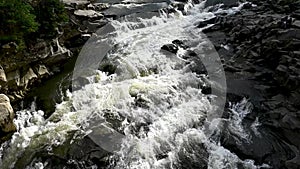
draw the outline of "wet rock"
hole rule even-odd
[[[99,28],[103,27],[104,25],[108,23],[108,21],[104,20],[97,20],[92,22],[88,21],[83,21],[84,27],[88,28],[87,29],[87,32],[90,33],[96,32]]]
[[[174,54],[176,54],[178,50],[178,46],[177,46],[174,44],[167,44],[165,45],[164,45],[160,48],[163,50],[170,52]]]
[[[6,95],[2,94],[0,94],[0,127],[2,132],[6,133],[15,131],[16,129],[15,125],[13,124],[14,114],[13,108],[11,107],[10,100]]]
[[[174,1],[185,3],[186,3],[190,0],[176,0]]]
[[[172,42],[172,43],[179,47],[184,48],[182,49],[186,49],[189,47],[183,43],[185,42],[183,42],[179,40],[175,40],[173,41]]]
[[[187,169],[206,168],[208,167],[208,162],[209,154],[207,151],[207,149],[204,143],[198,142],[200,141],[192,138],[189,138],[189,142],[183,144],[182,149],[181,147],[178,154],[179,166],[176,167],[178,168]]]
[[[76,10],[75,12],[74,10],[74,14],[77,16],[81,17],[94,18],[92,19],[99,18],[103,18],[103,15],[100,13],[96,11],[92,10]]]
[[[297,166],[296,160],[298,160],[300,137],[296,137],[299,124],[299,115],[298,110],[300,107],[299,100],[300,78],[299,73],[300,65],[299,60],[300,56],[300,52],[298,53],[300,46],[300,32],[297,14],[290,15],[294,18],[289,17],[291,11],[299,9],[293,5],[278,5],[276,0],[271,2],[257,1],[250,1],[258,6],[251,4],[238,13],[230,16],[223,15],[221,19],[217,19],[212,27],[208,28],[203,31],[215,46],[220,56],[224,60],[227,83],[227,92],[228,100],[233,101],[245,96],[249,97],[256,107],[250,115],[252,119],[258,118],[261,124],[260,129],[261,136],[259,137],[249,131],[251,142],[236,137],[234,133],[228,133],[222,140],[222,145],[239,156],[242,159],[254,159],[256,163],[268,163],[273,168],[292,168]],[[231,50],[218,50],[223,44],[229,44]],[[209,24],[204,21],[199,23],[199,28],[203,28]],[[244,119],[243,123],[247,124],[248,119]],[[297,147],[296,150],[292,150],[293,145]],[[245,129],[249,128],[245,125]]]
[[[215,18],[214,16],[213,18],[203,21],[200,22],[197,27],[200,28],[202,28],[208,25],[209,24],[214,24],[217,20],[216,16]]]
[[[238,72],[241,70],[239,68],[228,65],[224,65],[224,70],[228,72]]]
[[[63,4],[64,3],[68,6],[70,6],[75,9],[84,9],[90,2],[86,0],[63,0]]]
[[[296,29],[290,28],[292,29],[288,29],[283,31],[279,31],[279,36],[277,37],[279,41],[280,40],[285,40],[294,39],[292,38],[300,39],[300,29]]]
[[[93,4],[95,8],[95,10],[99,11],[104,10],[109,8],[111,6],[107,3],[96,3],[94,4]]]
[[[132,14],[139,13],[145,13],[149,12],[158,11],[161,9],[167,8],[168,6],[169,5],[165,2],[160,2],[162,3],[153,3],[137,4],[139,5],[134,4],[126,5],[128,4],[113,5],[109,8],[103,11],[103,13],[105,16],[118,18],[118,17]]]
[[[212,5],[220,4],[224,4],[225,7],[229,7],[238,6],[238,0],[207,0],[205,4],[205,7],[214,6]]]
[[[296,21],[292,23],[292,27],[300,29],[300,21],[298,20],[296,20]]]
[[[287,16],[286,16],[282,18],[278,24],[279,24],[281,28],[286,29],[291,27],[293,20],[291,17]]]

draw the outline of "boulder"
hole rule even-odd
[[[0,94],[0,126],[1,132],[6,132],[4,133],[12,132],[16,130],[16,128],[13,122],[14,116],[14,112],[12,107],[10,103],[10,99],[5,95],[4,94]]]
[[[44,65],[38,65],[36,68],[36,74],[40,77],[44,77],[50,75],[50,74],[46,66]]]
[[[75,15],[80,17],[95,18],[102,18],[103,16],[102,14],[96,11],[92,10],[76,10],[74,13]]]
[[[178,46],[177,46],[174,44],[167,44],[165,45],[164,45],[160,48],[163,50],[176,54],[178,50]]]
[[[7,75],[8,86],[12,86],[11,87],[10,89],[17,88],[15,87],[20,86],[20,72],[19,70],[15,70],[15,71],[8,72]]]
[[[7,80],[5,72],[2,66],[0,64],[0,84],[3,83],[7,82]]]
[[[20,80],[20,86],[23,86],[21,87],[27,88],[28,86],[32,80],[37,78],[37,76],[32,69],[33,68],[29,68],[27,72]]]

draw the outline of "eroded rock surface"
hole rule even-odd
[[[5,133],[12,132],[16,130],[15,125],[13,123],[14,116],[14,112],[12,107],[10,103],[10,99],[5,95],[4,94],[0,94],[0,129],[3,134],[3,132]]]

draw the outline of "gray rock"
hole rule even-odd
[[[84,9],[86,5],[90,3],[89,1],[85,0],[63,0],[63,4],[64,3],[67,5],[73,7],[71,8],[80,9]]]
[[[292,23],[292,26],[296,28],[300,28],[300,21],[298,20],[296,20],[296,21]]]
[[[111,6],[107,3],[97,3],[93,4],[93,5],[95,9],[95,10],[100,11],[106,9],[107,9]]]
[[[2,132],[11,132],[16,130],[15,125],[13,123],[14,116],[14,112],[12,107],[10,103],[10,99],[5,95],[4,94],[0,94],[0,128]]]
[[[20,86],[20,71],[18,70],[14,70],[16,71],[12,71],[7,73],[7,77],[8,85],[12,87],[10,88],[13,89],[13,87],[17,87]]]
[[[26,74],[20,79],[20,83],[19,85],[25,88],[27,88],[31,81],[34,79],[38,78],[38,77],[34,72],[32,69],[33,68],[29,68]]]
[[[102,18],[103,16],[101,13],[94,10],[77,10],[73,12],[75,13],[74,14],[77,16],[83,17],[94,18]]]
[[[280,31],[279,30],[279,35],[277,39],[280,40],[285,40],[294,39],[292,38],[300,39],[300,29],[286,29],[288,30]]]
[[[44,65],[38,65],[36,69],[36,72],[39,77],[42,77],[50,75],[50,74],[46,66]]]
[[[227,7],[237,6],[236,5],[238,4],[238,0],[207,0],[205,4],[205,7],[212,6],[218,4],[223,4]]]

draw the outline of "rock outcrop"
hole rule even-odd
[[[223,146],[229,149],[238,155],[241,159],[253,158],[256,162],[269,164],[274,168],[283,168],[298,169],[300,165],[299,159],[300,139],[300,118],[299,114],[300,82],[300,30],[298,26],[300,19],[300,1],[280,1],[272,0],[267,2],[263,1],[253,1],[244,5],[243,9],[239,12],[233,15],[226,16],[220,15],[215,18],[199,23],[198,27],[204,29],[203,31],[213,43],[220,56],[224,61],[224,68],[226,72],[228,91],[228,101],[235,102],[244,97],[249,98],[254,106],[253,112],[247,115],[244,121],[246,128],[250,128],[255,121],[259,122],[259,130],[262,136],[258,136],[252,133],[252,142],[248,143],[238,138],[232,137],[233,134],[225,130],[222,139]],[[209,24],[214,24],[213,26],[205,28]]]
[[[14,116],[14,112],[12,107],[10,103],[10,99],[5,95],[4,94],[0,94],[0,128],[1,132],[0,133],[7,133],[12,132],[16,130],[16,128],[13,122]]]

